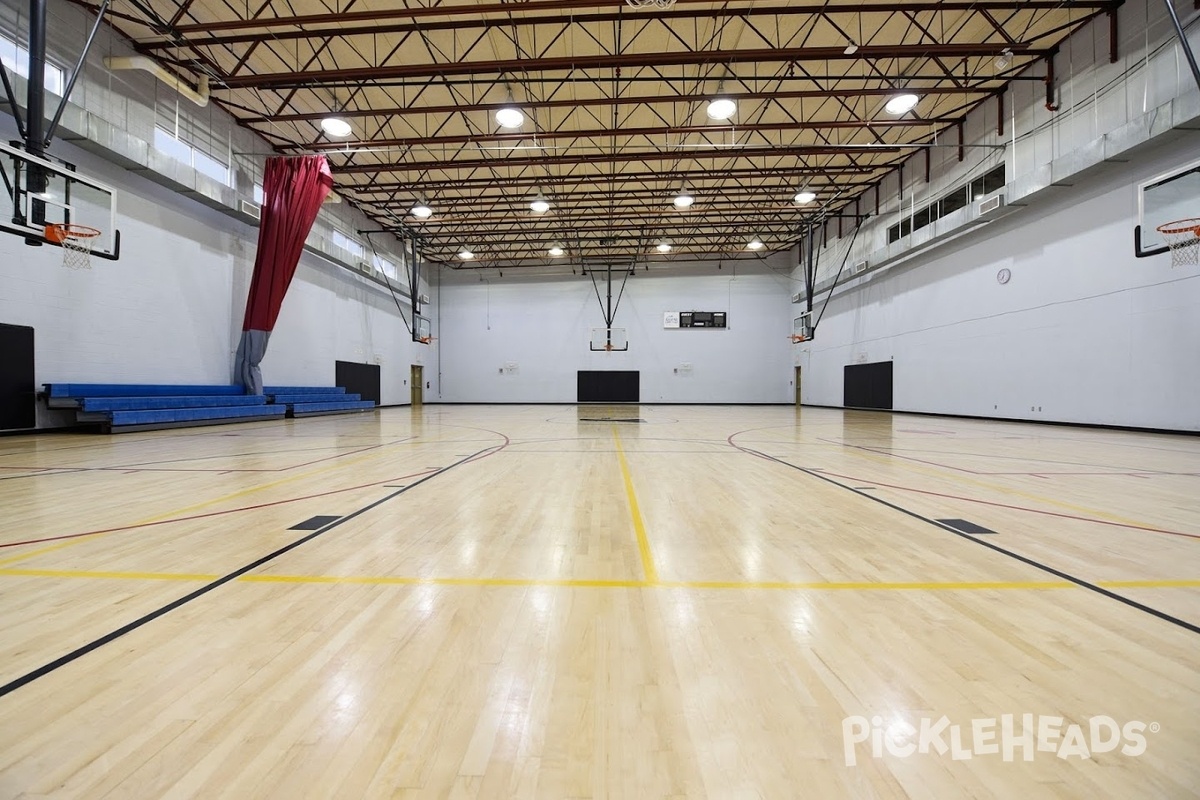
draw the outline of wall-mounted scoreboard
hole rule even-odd
[[[691,311],[687,312],[664,312],[664,328],[727,328],[727,317],[726,312],[714,312]]]

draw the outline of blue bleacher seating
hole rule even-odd
[[[227,396],[214,395],[210,396],[195,396],[161,397],[147,396],[125,397],[81,397],[81,409],[88,412],[99,411],[115,411],[182,408],[245,406],[262,405],[266,403],[266,397],[262,395],[249,395]]]
[[[297,403],[291,404],[292,416],[302,416],[343,412],[362,411],[372,410],[377,407],[373,401],[356,401],[330,402]]]
[[[359,394],[347,393],[344,387],[287,386],[267,387],[265,395],[246,395],[242,386],[232,385],[61,384],[45,384],[47,403],[51,408],[76,408],[79,422],[98,423],[111,432],[179,426],[200,425],[308,415],[354,412],[375,409],[375,403],[361,400]]]

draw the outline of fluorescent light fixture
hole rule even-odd
[[[900,115],[909,112],[916,106],[919,101],[919,97],[915,94],[907,93],[893,97],[886,103],[885,108],[887,112],[896,115]]]
[[[521,127],[524,123],[525,117],[524,113],[514,105],[508,105],[497,110],[495,114],[496,123],[505,128],[513,129]]]
[[[729,119],[735,115],[737,111],[737,103],[733,99],[725,97],[717,97],[709,101],[706,109],[708,117],[715,120],[725,120]]]
[[[475,254],[468,247],[464,247],[460,249],[458,254],[459,258],[463,260],[472,260],[475,258]]]
[[[810,203],[816,199],[816,193],[806,189],[800,191],[795,195],[794,200],[796,204],[805,204]]]
[[[552,206],[540,191],[530,204],[531,211],[538,214],[546,213]]]
[[[555,257],[559,257],[565,254],[565,249],[561,243],[554,243],[548,250],[550,256]]]
[[[754,236],[747,244],[747,249],[754,251],[762,249],[764,245],[760,238],[758,236]]]
[[[667,253],[672,250],[672,246],[669,240],[664,239],[660,240],[656,246],[656,250],[661,253]]]
[[[433,213],[433,209],[423,200],[418,200],[411,209],[410,212],[413,216],[419,219],[427,219],[431,217]]]
[[[845,55],[854,55],[858,51],[859,47],[857,44],[852,41],[851,40],[843,51]]]
[[[685,189],[681,189],[678,194],[674,197],[673,202],[676,208],[683,209],[688,208],[693,205],[695,199],[693,195]]]
[[[352,132],[352,127],[349,122],[343,119],[334,117],[329,117],[321,120],[320,126],[325,133],[332,137],[343,138],[350,136]]]

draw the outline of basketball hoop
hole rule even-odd
[[[436,337],[430,336],[423,337],[418,337],[418,341],[423,344],[429,345],[436,340]]]
[[[793,335],[790,337],[793,344],[803,343],[808,340],[808,337],[801,335]]]
[[[63,251],[63,265],[68,268],[80,270],[91,268],[90,257],[94,243],[101,234],[100,230],[88,226],[73,224],[52,224],[45,227],[45,237],[48,242],[60,245]]]
[[[1191,218],[1177,221],[1158,226],[1156,230],[1161,233],[1171,250],[1172,262],[1173,267],[1183,265],[1200,265],[1200,218]]]

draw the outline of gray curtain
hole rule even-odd
[[[235,360],[235,382],[240,383],[245,387],[246,394],[263,395],[263,384],[260,364],[265,354],[270,335],[270,331],[254,330],[247,330],[242,333]]]

